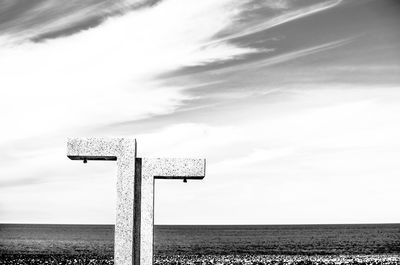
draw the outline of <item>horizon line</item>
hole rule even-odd
[[[310,225],[308,226],[317,225],[400,225],[400,222],[383,222],[379,223],[369,222],[363,223],[289,223],[275,224],[277,223],[271,224],[154,224],[154,226],[295,226]],[[71,225],[71,226],[75,225],[79,226],[80,225],[94,226],[96,225],[101,226],[101,225],[105,226],[109,226],[116,225],[113,223],[23,223],[25,222],[10,223],[0,222],[0,225]]]

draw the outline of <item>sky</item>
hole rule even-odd
[[[201,0],[87,0],[2,0],[0,8],[0,223],[48,223],[111,224],[115,222],[116,182],[116,162],[89,161],[86,165],[66,158],[66,137],[130,137],[138,139],[138,157],[182,157],[207,159],[206,177],[200,181],[157,180],[155,191],[155,224],[292,224],[341,223],[399,223],[400,181],[400,2],[393,0]]]

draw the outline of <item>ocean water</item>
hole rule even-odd
[[[363,225],[273,225],[207,226],[199,225],[181,226],[161,225],[155,227],[155,249],[156,255],[173,255],[180,254],[184,255],[211,254],[223,255],[238,254],[308,255],[400,254],[400,224],[365,224]],[[0,224],[0,254],[49,254],[113,256],[113,246],[114,226],[110,225],[44,225],[22,224]]]

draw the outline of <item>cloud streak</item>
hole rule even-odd
[[[8,43],[14,45],[29,40],[40,40],[48,36],[55,36],[76,33],[82,30],[97,26],[108,17],[123,14],[129,11],[154,4],[157,1],[137,0],[99,1],[88,1],[84,3],[75,0],[69,1],[60,6],[57,1],[49,0],[38,0],[34,1],[16,0],[2,3],[0,14],[4,18],[0,23],[0,29],[4,39],[8,40]]]
[[[259,68],[267,67],[282,63],[288,62],[304,57],[311,55],[340,47],[347,44],[351,43],[356,37],[351,37],[353,38],[348,38],[330,42],[306,48],[284,53],[279,55],[269,57],[265,59],[240,65],[230,67],[226,67],[220,70],[214,70],[214,73],[222,74],[222,73],[238,71],[242,70],[245,71],[252,69]]]
[[[283,24],[291,22],[295,20],[310,16],[317,13],[334,7],[340,4],[343,0],[332,0],[296,9],[291,11],[285,12],[283,14],[270,18],[255,25],[247,27],[239,33],[231,34],[225,37],[218,39],[218,41],[223,41],[230,40],[246,36],[253,34],[273,28]]]

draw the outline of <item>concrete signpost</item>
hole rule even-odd
[[[73,160],[81,160],[85,163],[89,160],[106,160],[117,161],[118,168],[117,185],[117,205],[116,212],[114,264],[119,265],[153,265],[153,236],[154,214],[154,179],[183,179],[185,183],[189,179],[203,179],[205,175],[205,159],[166,159],[136,158],[136,140],[127,138],[70,138],[67,144],[67,156]]]

